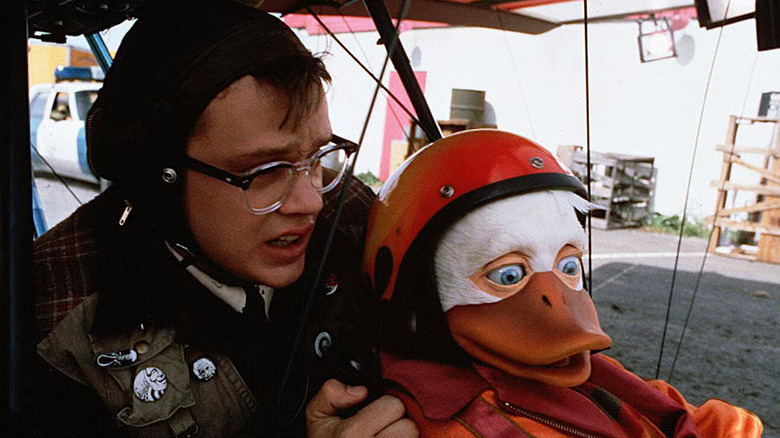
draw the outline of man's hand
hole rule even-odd
[[[383,438],[398,437],[419,437],[419,432],[414,422],[408,418],[404,418],[405,408],[403,404],[399,399],[387,395],[383,396],[366,406],[354,415],[348,418],[338,417],[338,412],[362,402],[367,396],[367,388],[363,386],[349,386],[332,379],[327,381],[307,406],[306,412],[307,428],[307,434],[309,438],[324,438],[329,437],[352,438],[375,437]]]

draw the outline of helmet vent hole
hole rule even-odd
[[[455,191],[454,187],[451,185],[445,185],[440,188],[440,193],[443,198],[449,198],[453,196]]]

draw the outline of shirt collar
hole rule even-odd
[[[178,245],[171,245],[166,239],[165,243],[168,249],[178,262],[187,264],[185,269],[200,283],[237,312],[243,312],[247,302],[246,288],[238,286],[232,286],[219,281],[214,278],[195,265],[194,258],[188,250]],[[268,286],[256,284],[251,289],[259,293],[264,303],[265,316],[270,319],[269,313],[271,301],[274,293],[274,289]]]

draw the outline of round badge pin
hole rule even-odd
[[[204,357],[197,360],[193,363],[192,369],[193,373],[197,379],[204,382],[209,380],[216,375],[217,369],[214,363],[209,359]]]
[[[147,367],[140,371],[136,376],[134,380],[134,391],[136,396],[141,400],[145,402],[153,402],[159,400],[163,395],[167,387],[167,378],[162,370],[156,367]]]
[[[332,342],[331,335],[327,332],[320,332],[316,338],[314,344],[315,353],[318,357],[322,358],[327,350],[331,346]]]
[[[325,295],[331,295],[335,293],[339,286],[339,281],[338,277],[334,274],[330,274],[325,283]]]

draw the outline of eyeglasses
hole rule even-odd
[[[183,165],[190,169],[240,188],[247,205],[254,215],[269,214],[282,206],[294,183],[295,175],[303,171],[314,189],[321,194],[331,191],[339,184],[346,170],[351,154],[357,150],[357,144],[332,134],[330,143],[305,159],[296,162],[276,161],[264,164],[250,170],[241,175],[233,174],[188,156],[184,157]]]

